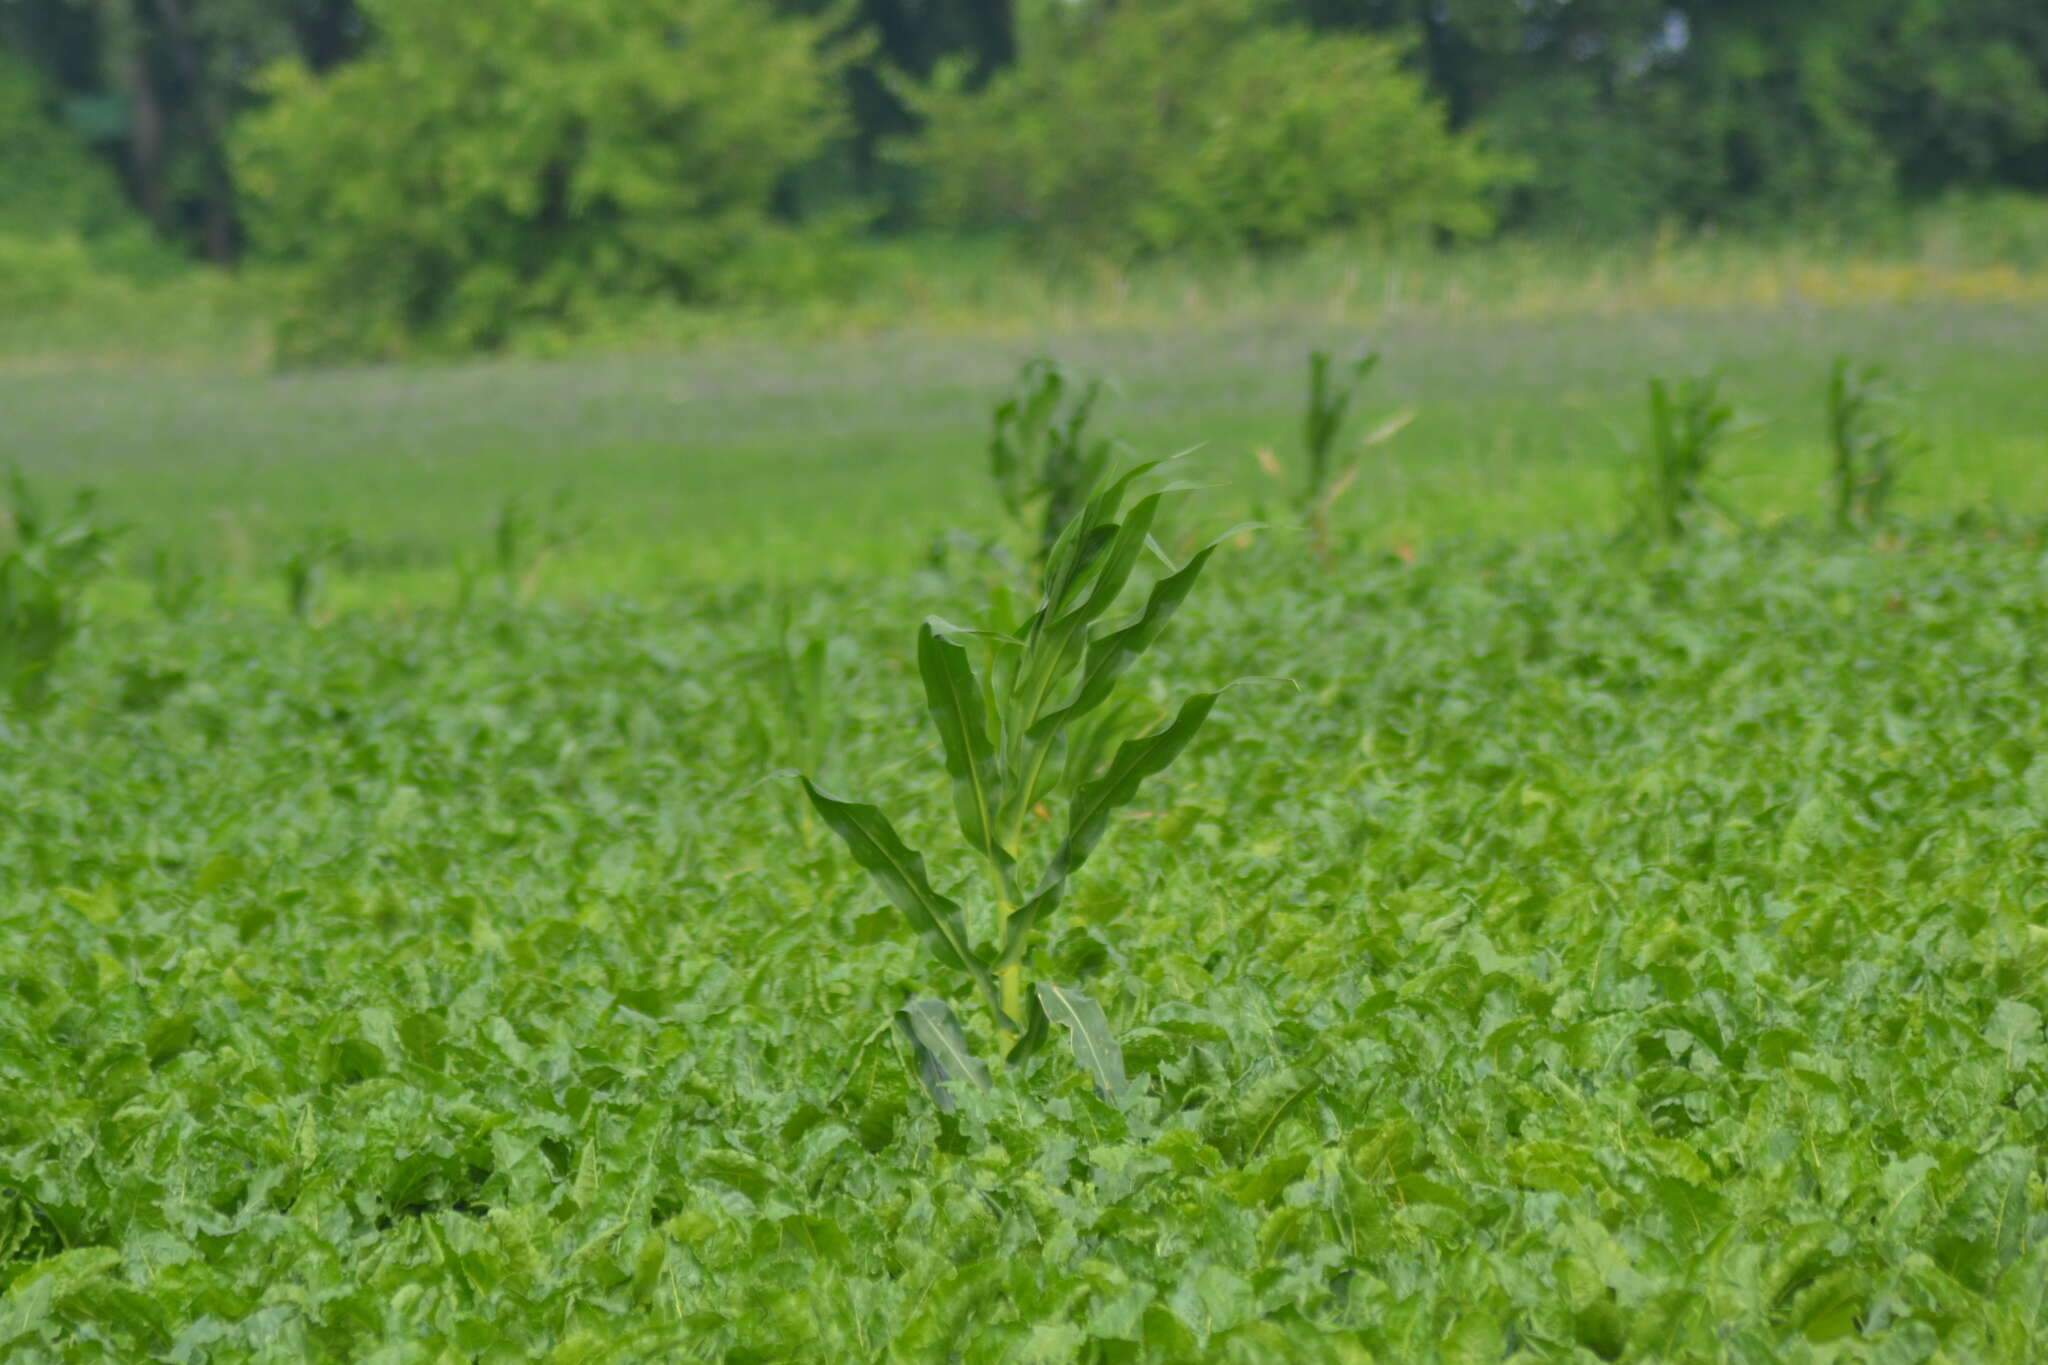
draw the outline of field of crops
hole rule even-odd
[[[2048,424],[2040,310],[2036,308],[1560,323],[1545,350],[1511,327],[1390,337],[1357,421],[1410,408],[1416,420],[1369,454],[1324,546],[1287,529],[1224,538],[1167,630],[1118,678],[1107,711],[1141,732],[1239,678],[1188,745],[1133,790],[1044,919],[1023,968],[1099,1004],[1126,1083],[1110,1084],[1079,1011],[1015,1067],[969,972],[941,964],[788,770],[887,811],[980,952],[1000,937],[932,701],[924,619],[1017,629],[1029,610],[1027,536],[981,554],[1003,525],[981,447],[1016,351],[930,346],[819,374],[759,355],[308,377],[6,377],[26,470],[52,487],[94,481],[132,528],[125,567],[95,584],[41,706],[0,708],[0,1358],[13,1361],[1433,1361],[2028,1362],[2048,1354]],[[1248,506],[1270,502],[1251,449],[1298,441],[1301,335],[1082,338],[1075,351],[1129,379],[1116,419],[1148,455],[1210,437],[1195,490],[1167,502],[1114,626]],[[1717,361],[1757,424],[1716,485],[1741,512],[1664,543],[1629,538],[1622,428],[1641,426],[1641,379]],[[1829,527],[1820,407],[1828,357],[1852,342],[1914,377],[1928,441],[1884,526]],[[894,1020],[913,997],[951,1002],[988,1083]],[[1064,847],[1066,812],[1025,798],[1015,850],[1035,867]]]

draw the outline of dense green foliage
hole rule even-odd
[[[53,514],[18,471],[10,471],[0,525],[0,692],[17,710],[35,712],[48,700],[55,667],[80,630],[83,589],[108,565],[110,545],[119,533],[96,515],[94,496],[82,492],[66,510]]]
[[[54,138],[117,169],[133,211],[163,239],[210,259],[319,260],[330,277],[349,274],[365,234],[407,264],[371,311],[346,291],[317,295],[292,343],[373,352],[404,344],[483,345],[524,326],[548,337],[645,308],[827,293],[839,276],[818,253],[848,220],[893,230],[991,224],[1056,256],[1287,248],[1340,231],[1391,240],[1481,232],[1491,223],[1569,238],[1838,224],[1879,236],[1907,209],[1949,196],[2048,191],[2048,10],[2034,0],[1575,0],[1472,0],[1425,5],[1387,0],[829,0],[593,0],[547,37],[549,6],[345,0],[10,0],[0,6],[0,50],[38,79],[31,108],[0,73],[0,215],[58,221],[75,214],[77,177],[23,168]],[[78,275],[87,264],[44,242],[0,245],[0,282]],[[750,32],[671,46],[667,32],[729,8]],[[422,183],[373,153],[414,136],[435,178]],[[771,32],[830,37],[832,56],[814,68]],[[731,110],[742,130],[677,126],[679,114]],[[603,190],[587,201],[556,192],[570,162]],[[85,296],[76,283],[20,297],[45,310]],[[330,312],[373,311],[386,321],[326,326]],[[332,83],[351,100],[345,118],[312,92]],[[552,43],[560,40],[573,81],[554,80]],[[430,208],[408,223],[392,207],[417,198]],[[706,154],[722,131],[745,156]],[[280,86],[278,62],[313,74]],[[579,122],[604,129],[581,148]]]
[[[89,1358],[607,1360],[725,1358],[1407,1360],[2034,1360],[2048,1343],[2048,1057],[2041,868],[2048,837],[2043,551],[1922,529],[1904,554],[1789,537],[1700,545],[1643,568],[1576,540],[1321,568],[1280,544],[1236,551],[1157,655],[1176,686],[1278,666],[1302,693],[1239,692],[1093,863],[1044,962],[1101,999],[1121,1030],[1133,1091],[1111,1105],[1063,1052],[939,1115],[881,1020],[928,971],[830,837],[760,773],[785,758],[783,710],[732,682],[779,612],[746,584],[638,603],[345,615],[316,632],[267,609],[97,630],[66,666],[56,709],[0,726],[0,1172],[0,1351],[22,1363]],[[972,584],[900,575],[807,595],[792,626],[826,645],[834,781],[857,772],[923,842],[948,818],[945,784],[901,743],[919,722],[899,620],[960,607]]]
[[[2031,0],[1702,0],[1677,4],[1664,0],[1463,0],[1458,4],[1415,6],[1378,0],[1297,0],[1297,8],[1326,23],[1417,34],[1433,81],[1460,117],[1490,129],[1502,144],[1524,151],[1536,173],[1515,195],[1516,221],[1600,234],[1639,230],[1663,221],[1718,225],[1879,213],[1900,196],[1923,197],[1962,187],[2048,186],[2048,12]]]
[[[707,303],[753,292],[796,293],[808,282],[790,268],[801,245],[770,213],[779,182],[833,136],[832,73],[818,26],[773,18],[744,0],[557,0],[500,11],[365,0],[380,39],[367,57],[322,76],[288,66],[267,77],[268,108],[242,127],[237,162],[257,241],[269,255],[302,267],[308,286],[284,342],[291,353],[392,353],[412,344],[459,350],[497,345],[520,325],[574,324],[602,304],[635,299]]]
[[[124,199],[116,176],[83,139],[47,115],[47,92],[38,73],[0,47],[0,309],[32,313],[76,302],[104,274],[155,275],[175,266],[175,254],[155,242]]]
[[[121,168],[133,205],[162,235],[219,262],[232,259],[240,247],[237,190],[229,165],[228,140],[235,119],[252,104],[254,77],[269,62],[292,55],[324,67],[352,52],[360,23],[352,0],[11,0],[0,6],[0,45],[26,55],[59,100],[53,111],[72,133],[101,147]]]
[[[0,50],[0,187],[0,234],[11,236],[101,238],[132,225],[132,218],[110,169],[93,157],[86,143],[49,118],[44,107],[44,93],[36,73],[5,50]]]
[[[1447,129],[1416,78],[1401,69],[1396,48],[1373,38],[1314,35],[1304,27],[1270,27],[1270,5],[1254,0],[1135,0],[1099,14],[1090,6],[1053,6],[1022,30],[1018,61],[982,87],[969,90],[958,69],[916,103],[925,127],[905,153],[929,177],[927,211],[940,225],[1022,228],[1042,247],[1128,256],[1191,248],[1222,250],[1295,246],[1345,228],[1394,238],[1436,230],[1475,235],[1490,226],[1486,192],[1505,168]]]
[[[1371,495],[1336,505],[1327,562],[1284,533],[1219,545],[1198,592],[1106,705],[1145,727],[1237,675],[1283,673],[1299,688],[1240,689],[1113,821],[1024,958],[1033,979],[1079,986],[1120,1045],[1124,1085],[1058,1045],[936,1107],[890,1013],[948,981],[780,768],[886,806],[907,845],[937,853],[960,815],[907,620],[988,620],[989,560],[923,558],[942,531],[999,524],[984,448],[988,400],[1015,371],[1015,346],[895,341],[848,347],[301,375],[0,373],[0,403],[48,510],[82,478],[102,481],[138,557],[79,591],[35,705],[0,699],[0,1359],[15,1360],[979,1360],[2033,1362],[2048,1348],[2048,561],[2038,306],[1434,322],[1382,335],[1370,394],[1420,415],[1362,465]],[[1237,330],[1060,337],[1058,352],[1121,379],[1116,425],[1148,450],[1212,436],[1202,478],[1256,482],[1250,451],[1303,438],[1302,330],[1248,322]],[[1718,456],[1712,488],[1763,530],[1712,518],[1673,546],[1612,544],[1639,466],[1643,372],[1724,374],[1722,393],[1763,422]],[[1913,382],[1910,405],[1832,408],[1863,439],[1908,419],[1928,436],[1877,527],[1834,528],[1828,356],[1850,347]],[[1067,831],[1032,812],[1015,850],[1035,868]],[[281,591],[295,555],[327,574],[295,614]],[[68,543],[81,517],[28,515],[31,545]],[[933,857],[934,891],[974,896],[968,868]],[[1201,544],[1182,524],[1153,525],[1176,564]]]

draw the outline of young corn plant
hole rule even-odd
[[[149,582],[152,602],[164,618],[175,621],[185,619],[196,609],[206,590],[206,580],[194,557],[185,553],[177,553],[159,545],[152,551],[146,564],[146,575]]]
[[[741,656],[741,663],[754,685],[747,690],[749,704],[743,724],[748,737],[761,753],[814,774],[823,767],[834,737],[829,641],[821,637],[806,637],[796,628],[787,596],[776,602],[772,635],[764,646]],[[809,805],[790,793],[789,821],[808,846],[815,836],[815,818]]]
[[[524,493],[514,493],[502,499],[492,532],[492,558],[501,591],[506,598],[521,602],[530,601],[546,563],[578,540],[587,527],[574,515],[569,490],[561,489],[539,509]]]
[[[81,626],[80,601],[86,584],[107,568],[116,530],[99,520],[93,493],[80,492],[66,515],[51,516],[17,469],[10,474],[6,518],[9,544],[0,558],[0,685],[18,709],[36,711],[49,701],[52,669]]]
[[[1053,360],[1039,358],[1023,365],[1015,392],[994,409],[989,449],[992,476],[1006,511],[1035,535],[1035,563],[1043,568],[1063,529],[1082,507],[1109,468],[1118,447],[1114,440],[1090,436],[1088,427],[1105,387],[1097,379],[1076,391],[1073,377]]]
[[[1901,465],[1926,451],[1923,439],[1905,424],[1900,414],[1900,399],[1888,376],[1876,366],[1854,366],[1847,358],[1838,358],[1831,369],[1827,395],[1827,428],[1833,458],[1832,475],[1835,526],[1843,533],[1883,523]]]
[[[1706,481],[1716,454],[1736,430],[1734,409],[1720,398],[1718,379],[1711,377],[1681,382],[1674,390],[1659,379],[1649,381],[1649,427],[1647,444],[1641,448],[1645,469],[1636,530],[1651,539],[1674,543],[1692,533],[1710,507],[1738,525],[1742,519],[1709,489]]]
[[[329,577],[329,566],[350,547],[350,539],[343,532],[328,530],[306,535],[287,554],[280,568],[286,606],[295,620],[312,625],[322,624],[326,618],[324,606]]]
[[[1331,354],[1317,349],[1310,354],[1310,391],[1304,423],[1304,446],[1307,463],[1307,479],[1298,498],[1319,554],[1327,551],[1329,510],[1356,480],[1356,461],[1339,461],[1336,444],[1358,389],[1380,362],[1376,352],[1355,359],[1333,382]]]
[[[1159,637],[1224,537],[1214,540],[1152,583],[1135,618],[1106,623],[1144,553],[1161,553],[1150,535],[1164,499],[1183,489],[1168,486],[1122,506],[1147,463],[1104,484],[1066,524],[1047,555],[1043,595],[1022,627],[1010,633],[962,629],[932,617],[918,633],[918,661],[927,709],[941,742],[960,836],[988,886],[987,939],[977,941],[961,904],[933,887],[923,856],[906,845],[879,807],[826,794],[807,776],[801,780],[813,806],[944,967],[965,979],[985,1006],[1003,1060],[1014,1066],[1032,1057],[1057,1022],[1069,1032],[1075,1056],[1104,1096],[1116,1097],[1126,1085],[1121,1052],[1099,1004],[1079,989],[1025,974],[1038,933],[1106,832],[1112,812],[1130,801],[1143,781],[1168,767],[1206,721],[1219,693],[1189,696],[1166,724],[1140,735],[1111,697],[1119,679]],[[948,1002],[921,996],[901,1008],[895,1022],[916,1056],[920,1077],[940,1107],[951,1109],[959,1087],[988,1085],[989,1074]],[[1064,805],[1064,832],[1030,878],[1024,868],[1026,829],[1042,806]]]
[[[1328,558],[1330,512],[1358,478],[1357,450],[1389,440],[1413,419],[1413,413],[1400,413],[1358,441],[1348,455],[1340,452],[1339,441],[1359,388],[1378,366],[1380,355],[1370,352],[1337,368],[1329,351],[1313,350],[1309,357],[1309,395],[1304,420],[1305,467],[1301,484],[1291,493],[1298,513],[1309,532],[1311,547],[1319,558]],[[1285,483],[1287,474],[1270,450],[1261,450],[1258,460],[1268,475]]]

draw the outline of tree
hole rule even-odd
[[[1572,0],[1292,0],[1295,11],[1324,26],[1413,35],[1456,124],[1475,123],[1526,158],[1534,172],[1510,202],[1513,221],[1609,234],[1636,231],[1654,222],[1769,222],[1820,212],[1861,216],[1906,196],[2007,184],[2048,188],[2048,8],[2035,0]]]
[[[35,71],[0,49],[0,185],[7,187],[0,199],[0,233],[32,238],[73,237],[87,242],[120,234],[134,227],[135,219],[114,178],[82,139],[49,114],[43,84]]]
[[[1054,249],[1131,257],[1191,247],[1222,250],[1288,248],[1333,231],[1361,229],[1389,236],[1442,232],[1471,236],[1489,231],[1488,190],[1510,169],[1468,137],[1453,134],[1394,44],[1363,36],[1316,35],[1299,25],[1274,23],[1274,10],[1259,0],[1123,0],[1116,4],[1060,4],[1034,9],[1021,29],[1019,61],[976,90],[956,63],[916,103],[925,129],[901,154],[929,179],[928,211],[943,225],[1016,227]]]
[[[298,54],[317,67],[330,66],[351,54],[360,35],[353,0],[0,0],[0,41],[26,57],[58,96],[72,130],[115,155],[134,203],[166,238],[188,242],[214,261],[230,261],[240,249],[238,209],[226,144],[234,119],[250,105],[249,78],[257,69],[283,56]]]
[[[480,6],[453,0],[361,0],[376,37],[362,56],[321,76],[294,62],[274,68],[257,85],[271,102],[241,126],[235,163],[258,251],[298,268],[305,287],[283,340],[299,354],[385,355],[412,349],[468,349],[501,345],[526,326],[577,327],[616,301],[700,303],[809,283],[790,278],[804,256],[772,211],[780,182],[829,143],[842,124],[836,88],[840,56],[827,51],[821,22],[779,18],[751,0],[523,0]]]

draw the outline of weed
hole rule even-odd
[[[993,905],[991,942],[975,944],[960,905],[932,888],[923,857],[906,846],[879,808],[826,795],[807,777],[803,783],[816,810],[909,921],[940,963],[970,977],[989,1009],[1006,1061],[1020,1064],[1042,1044],[1053,1021],[1070,1029],[1076,1057],[1107,1096],[1123,1088],[1122,1055],[1099,1006],[1082,991],[1042,980],[1027,993],[1024,966],[1037,931],[1105,832],[1112,811],[1129,802],[1143,780],[1167,768],[1205,721],[1218,693],[1188,697],[1168,723],[1145,735],[1129,735],[1117,708],[1102,711],[1120,677],[1154,643],[1193,586],[1219,542],[1212,542],[1153,583],[1136,618],[1115,627],[1100,624],[1122,595],[1144,553],[1158,550],[1150,532],[1171,485],[1121,507],[1135,480],[1155,467],[1148,463],[1098,490],[1064,527],[1046,559],[1044,597],[1016,632],[964,630],[932,617],[918,633],[918,659],[928,712],[940,736],[960,834],[987,876]],[[950,1108],[953,1086],[987,1080],[948,1004],[920,998],[897,1016],[934,1098]],[[1033,882],[1021,876],[1018,860],[1029,819],[1055,799],[1066,804],[1065,832]],[[969,655],[970,643],[984,655],[978,671]]]
[[[1827,432],[1832,455],[1831,478],[1835,527],[1842,532],[1875,527],[1884,521],[1902,464],[1925,452],[1925,440],[1902,421],[1900,396],[1886,373],[1876,366],[1857,366],[1844,357],[1836,359],[1830,373],[1827,392]]]
[[[832,706],[831,645],[825,637],[807,637],[796,628],[789,598],[781,594],[775,602],[773,635],[764,646],[741,656],[738,664],[752,685],[746,689],[747,705],[743,723],[755,746],[776,761],[815,775],[824,768],[831,744],[834,715]],[[811,806],[799,799],[790,803],[791,824],[808,844],[815,831]]]

